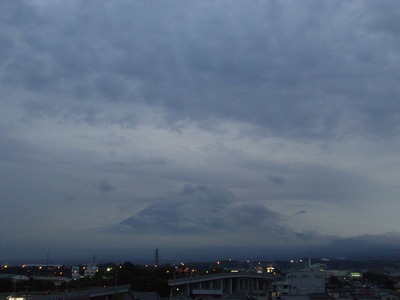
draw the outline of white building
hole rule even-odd
[[[72,266],[71,269],[71,276],[72,280],[78,280],[80,278],[79,267],[80,266]]]
[[[85,267],[84,272],[84,276],[87,277],[93,277],[96,273],[97,271],[98,273],[98,267],[94,264],[89,264]]]
[[[287,274],[284,282],[275,282],[272,284],[273,292],[273,296],[278,297],[282,295],[305,295],[313,293],[325,293],[325,277],[323,272],[319,271],[313,271],[305,270],[303,271],[298,271],[292,272]]]

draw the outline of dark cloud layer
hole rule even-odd
[[[101,193],[108,193],[114,191],[115,189],[107,180],[103,180],[99,183],[98,188]]]
[[[2,82],[12,86],[21,86],[34,93],[64,93],[82,101],[99,98],[114,102],[137,102],[166,108],[171,122],[188,118],[199,121],[213,117],[254,123],[272,132],[312,137],[344,135],[342,125],[347,123],[346,132],[365,129],[374,134],[394,134],[398,133],[397,102],[391,99],[399,94],[393,89],[398,77],[395,57],[398,47],[394,33],[397,25],[396,10],[392,8],[390,22],[381,16],[390,5],[376,8],[373,2],[362,3],[356,2],[315,3],[311,1],[306,4],[294,2],[253,2],[245,7],[239,3],[224,3],[220,5],[210,2],[157,4],[130,2],[97,5],[73,1],[62,8],[50,3],[38,6],[23,2],[12,4],[6,1],[3,5],[2,55]]]

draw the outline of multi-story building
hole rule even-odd
[[[285,281],[277,282],[273,282],[273,296],[290,295],[306,295],[314,293],[325,293],[325,277],[323,272],[319,271],[305,270],[288,273],[285,278]]]
[[[96,264],[88,264],[84,269],[84,276],[87,277],[93,277],[96,273],[97,271],[98,273],[98,268]]]
[[[78,280],[80,278],[79,267],[80,266],[72,266],[71,269],[71,276],[72,280]]]

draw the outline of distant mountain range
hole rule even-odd
[[[364,235],[352,237],[323,236],[315,232],[299,232],[287,226],[287,217],[258,203],[238,203],[231,192],[223,188],[215,186],[185,185],[182,190],[152,202],[146,207],[116,224],[98,229],[95,234],[112,239],[117,239],[129,247],[131,241],[135,241],[137,247],[147,248],[147,253],[152,253],[156,245],[160,248],[160,253],[164,252],[166,260],[179,259],[183,257],[205,259],[217,259],[228,256],[239,259],[274,259],[311,256],[315,257],[388,258],[400,257],[400,233],[387,233],[379,235]]]
[[[298,256],[305,257],[309,256],[314,257],[344,258],[353,259],[400,259],[400,233],[395,232],[385,233],[386,234],[374,235],[370,234],[344,238],[340,237],[325,236],[323,237],[315,237],[307,247],[307,243],[303,243],[297,248],[287,249],[283,248],[279,249],[272,248],[270,252],[268,248],[266,253],[270,253],[271,257],[282,258],[287,258],[291,256]],[[318,243],[317,241],[321,241],[323,243]]]
[[[255,243],[237,243],[229,245],[215,245],[210,242],[209,244],[205,243],[201,246],[193,246],[183,243],[177,247],[176,244],[158,245],[164,259],[172,261],[181,259],[206,261],[215,259],[232,258],[239,260],[253,259],[272,260],[311,257],[320,258],[324,257],[329,258],[364,259],[400,259],[400,233],[396,232],[391,232],[377,235],[369,234],[343,238],[336,236],[320,236],[314,233],[297,233],[286,228],[281,228],[274,226],[266,235],[265,240]],[[116,228],[120,226],[128,226],[124,231],[129,230],[129,223],[129,219],[115,226],[112,231],[115,233]]]
[[[394,232],[391,232],[379,235],[374,235],[370,234],[357,236],[348,238],[332,238],[328,249],[320,249],[331,256],[336,255],[352,258],[374,258],[378,259],[383,258],[392,258],[396,259],[400,258],[400,233]]]

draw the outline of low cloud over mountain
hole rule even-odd
[[[156,242],[158,238],[162,246],[172,249],[170,245],[162,245],[162,238],[168,238],[186,245],[186,256],[190,253],[200,255],[204,249],[202,243],[196,244],[193,240],[208,241],[208,247],[221,254],[233,254],[238,256],[255,255],[270,258],[278,258],[296,256],[362,257],[376,257],[387,258],[399,252],[400,248],[400,233],[390,233],[379,235],[363,235],[345,238],[341,237],[319,235],[316,231],[306,232],[298,232],[287,225],[288,217],[257,203],[240,203],[231,192],[223,188],[215,186],[195,185],[187,184],[179,192],[170,194],[166,197],[154,201],[146,207],[115,225],[100,229],[102,234],[131,237],[140,240],[144,237],[152,236]],[[306,211],[301,211],[291,216],[304,215]],[[218,239],[223,240],[225,245],[218,243]]]
[[[297,232],[288,226],[288,217],[259,203],[240,202],[233,193],[226,189],[218,186],[196,185],[187,184],[183,186],[181,190],[169,194],[164,197],[149,201],[148,205],[131,216],[114,225],[100,228],[94,231],[96,235],[109,237],[108,240],[118,240],[125,244],[129,243],[146,247],[157,246],[165,252],[167,257],[171,257],[177,259],[182,256],[188,259],[212,259],[227,255],[245,258],[247,256],[273,257],[287,256],[312,247],[326,245],[327,240],[313,232]]]
[[[112,228],[117,233],[125,233],[139,235],[148,234],[177,236],[192,235],[218,235],[229,234],[253,236],[262,235],[269,238],[281,240],[298,238],[304,236],[291,230],[285,226],[285,218],[280,214],[258,203],[238,203],[233,194],[227,190],[220,187],[200,185],[185,185],[180,192],[176,193],[155,201],[134,215],[124,220]]]

